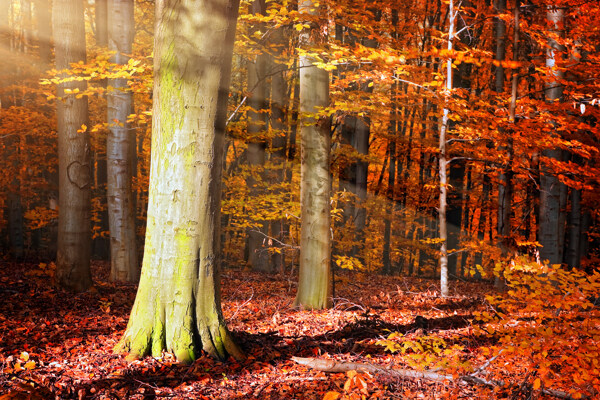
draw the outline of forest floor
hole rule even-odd
[[[328,373],[301,366],[292,360],[293,356],[366,363],[386,368],[410,368],[407,356],[447,349],[446,358],[471,362],[475,368],[485,363],[486,358],[479,349],[486,344],[486,337],[475,334],[473,326],[474,312],[486,309],[485,295],[493,289],[484,283],[452,282],[452,298],[438,298],[438,282],[433,280],[372,275],[346,271],[336,277],[334,308],[323,311],[298,311],[292,308],[296,286],[294,276],[268,275],[237,269],[226,269],[223,273],[222,303],[225,319],[249,357],[245,361],[220,362],[203,355],[190,366],[179,365],[168,355],[131,362],[112,350],[124,331],[136,291],[136,285],[109,283],[107,263],[93,262],[95,289],[91,292],[75,295],[51,287],[52,266],[0,262],[0,399],[149,399],[160,398],[193,399],[249,399],[426,398],[481,398],[475,386],[456,382],[436,382],[364,372]],[[405,351],[391,353],[379,342],[395,332],[404,339]],[[421,345],[421,349],[411,348],[410,344]]]

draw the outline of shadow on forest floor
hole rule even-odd
[[[50,286],[51,275],[34,264],[0,264],[0,294],[3,300],[0,304],[0,393],[10,391],[24,393],[22,398],[42,399],[51,397],[81,399],[120,398],[154,399],[162,397],[200,399],[292,398],[299,399],[321,398],[329,390],[340,390],[346,379],[343,374],[324,375],[291,362],[291,356],[338,358],[349,360],[368,360],[374,363],[389,363],[391,355],[375,342],[395,332],[412,337],[426,334],[439,335],[448,332],[467,332],[473,311],[482,307],[481,296],[461,297],[451,300],[437,298],[431,290],[432,281],[407,278],[373,277],[361,283],[359,275],[345,278],[337,288],[340,301],[329,311],[297,311],[291,307],[295,293],[289,277],[264,275],[240,270],[225,270],[223,282],[223,311],[229,325],[248,355],[248,360],[220,362],[203,355],[192,365],[186,366],[175,363],[170,355],[130,362],[111,351],[124,330],[135,295],[136,285],[114,284],[107,281],[108,264],[95,262],[92,267],[96,284],[93,292],[73,295]],[[461,283],[456,292],[473,293],[486,289],[483,285]],[[385,387],[375,379],[370,384],[387,398],[393,395],[394,385]],[[482,338],[465,337],[474,349]],[[417,315],[428,321],[424,327]]]

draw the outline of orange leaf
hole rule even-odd
[[[337,392],[333,391],[328,391],[323,398],[323,400],[336,400],[340,398],[341,394]]]
[[[533,384],[533,388],[534,390],[538,390],[541,386],[541,382],[540,378],[539,378],[535,379],[535,380]]]

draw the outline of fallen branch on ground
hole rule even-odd
[[[456,379],[451,375],[429,371],[419,371],[404,369],[387,368],[371,364],[339,361],[327,359],[323,359],[296,357],[290,359],[301,365],[324,372],[338,373],[354,370],[358,372],[366,372],[394,377],[417,379],[422,379],[440,382],[446,381],[453,382],[463,382],[471,384],[476,384],[493,387],[501,387],[505,386],[505,382],[500,380],[489,380],[475,376],[476,374],[460,376]],[[557,390],[540,388],[541,393],[561,399],[569,400],[574,399],[569,393]],[[531,384],[524,385],[530,390],[533,388]],[[480,368],[475,373],[480,373],[482,369]],[[586,395],[579,398],[586,399]]]

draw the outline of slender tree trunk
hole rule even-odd
[[[40,69],[46,70],[50,65],[52,54],[52,44],[51,1],[49,0],[36,0],[35,5],[35,11],[38,27],[37,41],[39,47]]]
[[[395,194],[396,166],[396,146],[395,137],[397,125],[397,108],[396,104],[397,88],[397,83],[393,83],[391,88],[392,110],[388,132],[390,138],[388,141],[389,165],[387,195],[387,210],[384,222],[384,241],[382,259],[383,257],[383,272],[386,274],[392,274],[391,250],[392,236],[392,222],[394,214],[395,202]]]
[[[107,155],[106,150],[107,140],[109,133],[103,130],[98,135],[100,144],[99,148],[95,150],[94,156],[95,160],[95,167],[94,171],[96,179],[96,185],[93,196],[100,199],[102,206],[98,212],[98,222],[100,234],[93,239],[92,246],[92,254],[102,260],[108,260],[110,256],[109,221],[107,198],[107,187],[108,183],[107,166]],[[106,51],[108,44],[108,0],[95,0],[95,39],[96,45]],[[105,88],[107,87],[107,79],[102,79],[99,84]],[[111,123],[110,118],[107,123]]]
[[[86,128],[88,117],[87,96],[79,97],[75,94],[65,94],[66,89],[82,91],[86,89],[86,81],[73,81],[59,84],[57,107],[59,171],[59,211],[56,282],[61,287],[76,291],[86,291],[92,284],[90,269],[91,240],[90,211],[90,187],[92,183],[90,159],[90,139]],[[55,45],[56,66],[58,70],[69,68],[70,64],[86,60],[84,21],[84,9],[82,0],[54,0],[53,15],[53,30],[57,39]]]
[[[107,138],[107,199],[109,219],[111,262],[111,280],[118,281],[137,282],[139,278],[135,231],[134,196],[132,189],[132,168],[131,155],[136,143],[131,134],[132,129],[127,121],[127,116],[131,113],[133,96],[128,87],[126,79],[111,79],[108,83],[112,88],[107,97],[107,119],[109,123],[109,130]],[[131,53],[134,33],[134,0],[108,0],[108,11],[109,50],[114,51],[111,61],[119,65],[127,64]]]
[[[249,62],[247,69],[248,77],[247,81],[249,94],[248,104],[250,108],[248,112],[248,130],[249,141],[246,153],[248,163],[251,168],[251,174],[247,179],[250,196],[255,198],[265,193],[261,188],[265,183],[263,182],[267,143],[264,135],[266,128],[266,111],[268,103],[267,97],[268,89],[266,74],[268,59],[267,54],[260,53],[256,56],[254,60]],[[248,264],[255,270],[266,272],[273,272],[268,251],[265,245],[268,234],[268,228],[269,224],[265,221],[253,221],[255,226],[248,228]],[[253,0],[251,8],[253,14],[262,15],[266,14],[266,6],[264,0]],[[260,31],[260,24],[254,28]]]
[[[155,36],[155,69],[152,148],[148,218],[144,256],[139,288],[127,328],[118,348],[130,352],[130,359],[150,354],[157,356],[164,350],[174,353],[179,362],[191,363],[202,350],[221,359],[231,355],[242,358],[242,354],[227,329],[221,312],[220,295],[220,206],[223,145],[232,51],[238,5],[237,1],[223,0],[159,0],[156,8],[158,21]]]
[[[331,272],[330,268],[331,246],[330,221],[330,173],[329,169],[330,151],[330,135],[329,118],[325,117],[318,118],[314,117],[320,107],[326,107],[329,103],[329,76],[328,72],[315,66],[315,59],[308,55],[302,55],[299,60],[300,74],[300,111],[302,115],[301,136],[302,149],[301,162],[301,240],[299,282],[295,305],[300,308],[313,309],[321,309],[330,306],[331,298]],[[312,44],[318,31],[304,30],[300,36],[300,45],[306,48]],[[299,5],[299,12],[316,14],[315,5],[311,0],[302,0]]]
[[[439,178],[440,188],[438,213],[439,221],[440,257],[439,261],[440,269],[440,292],[442,297],[449,296],[448,277],[448,246],[447,223],[446,217],[447,205],[448,182],[447,171],[448,164],[447,155],[447,141],[446,137],[449,120],[449,110],[445,104],[440,126],[439,139]],[[448,41],[447,48],[450,52],[453,48],[454,30],[456,14],[453,0],[450,0],[448,12],[449,25],[448,32]],[[452,59],[447,59],[446,76],[446,87],[445,102],[447,103],[450,91],[452,90]]]
[[[367,216],[366,204],[367,196],[368,170],[368,163],[360,158],[356,163],[356,182],[355,191],[357,198],[356,214],[354,220],[354,224],[356,231],[355,243],[353,247],[352,254],[360,260],[364,265],[364,259],[362,252],[365,242],[364,231],[366,226]],[[367,156],[369,151],[370,125],[370,119],[367,117],[362,117],[365,119],[356,118],[355,133],[354,132],[355,146],[358,153],[362,156]],[[367,89],[365,86],[363,90]]]
[[[569,238],[566,259],[567,265],[571,268],[577,268],[580,266],[581,258],[582,217],[581,200],[581,190],[572,188],[571,191],[571,208],[569,216]]]
[[[540,179],[540,214],[538,240],[541,246],[540,255],[542,261],[548,260],[550,264],[562,264],[562,258],[564,231],[564,215],[564,211],[561,206],[562,200],[563,185],[542,159]],[[550,38],[546,61],[546,66],[550,71],[551,76],[545,90],[546,100],[550,102],[562,101],[563,91],[561,81],[565,73],[556,66],[562,47],[554,38]],[[561,36],[561,31],[564,20],[564,10],[560,8],[552,8],[547,11],[547,19],[551,27],[551,33]],[[546,159],[562,160],[562,149],[546,149],[541,152]]]
[[[95,37],[96,45],[100,47],[106,47],[108,44],[108,35],[109,37],[108,28],[108,4],[109,0],[95,0]]]
[[[271,143],[273,151],[272,156],[275,171],[272,183],[279,186],[284,183],[284,169],[286,165],[287,124],[288,92],[288,86],[284,76],[285,72],[286,66],[278,63],[272,58],[270,64],[274,74],[271,83],[271,127],[274,132],[274,136]],[[283,241],[288,228],[283,220],[276,220],[271,222],[271,234],[276,240]],[[284,258],[284,249],[280,246],[274,245],[279,248],[279,252],[275,252],[271,257],[272,268],[276,271],[283,272]],[[274,35],[274,41],[277,46],[281,46],[282,52],[286,41],[283,28],[278,28]]]
[[[512,181],[513,142],[511,136],[514,130],[514,125],[516,121],[515,115],[518,85],[518,70],[512,72],[512,78],[511,99],[509,107],[509,123],[512,125],[508,130],[502,129],[501,133],[506,134],[505,144],[499,148],[504,150],[506,161],[499,176],[498,197],[498,212],[497,231],[500,242],[500,246],[504,255],[508,253],[511,233],[512,195],[513,188]],[[506,29],[505,22],[499,18],[497,22],[497,47],[496,58],[499,62],[496,72],[496,92],[500,93],[504,92],[504,69],[501,63],[505,60],[505,39]],[[514,13],[514,30],[513,53],[513,61],[518,61],[519,41],[519,14],[520,0],[515,0]],[[494,281],[496,288],[502,288],[504,285],[503,274],[497,274]],[[506,8],[506,0],[499,0],[497,12],[500,14],[504,12]]]

